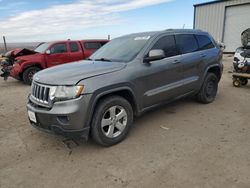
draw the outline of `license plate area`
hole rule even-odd
[[[30,120],[31,121],[35,123],[37,123],[36,116],[34,112],[30,111],[28,111],[28,116]]]

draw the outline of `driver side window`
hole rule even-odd
[[[54,44],[56,45],[52,46],[50,50],[51,54],[66,53],[67,52],[67,48],[66,43],[61,43],[57,44]]]
[[[174,56],[179,55],[175,42],[175,39],[173,35],[166,35],[168,36],[164,36],[159,39],[154,45],[151,50],[156,49],[161,49],[165,52],[165,56],[167,57],[171,57]]]

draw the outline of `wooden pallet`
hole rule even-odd
[[[241,77],[250,79],[250,74],[246,73],[233,73],[233,77]]]

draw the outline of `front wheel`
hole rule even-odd
[[[133,121],[133,111],[130,103],[125,99],[121,97],[117,96],[112,96],[102,100],[98,105],[93,116],[93,119],[91,129],[91,133],[92,137],[96,143],[97,143],[104,146],[111,146],[118,143],[126,138]]]
[[[41,70],[39,67],[30,67],[26,69],[23,73],[23,80],[25,84],[30,85],[31,85],[33,78],[34,74]]]
[[[214,101],[216,97],[218,88],[218,80],[217,76],[213,73],[208,73],[205,78],[202,86],[198,94],[197,95],[197,100],[202,103],[206,104],[210,103]]]

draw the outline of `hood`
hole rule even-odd
[[[10,57],[15,58],[21,56],[29,55],[38,53],[39,52],[35,52],[35,51],[24,48],[22,49],[15,49],[10,51],[5,54],[6,57]]]
[[[83,61],[80,61],[57,66],[50,68],[44,70],[39,72],[34,75],[34,79],[35,81],[43,84],[54,85],[75,85],[81,80],[91,77],[109,73],[120,70],[126,67],[126,63],[116,62],[91,61],[85,61],[87,60]]]
[[[39,57],[39,59],[42,58],[41,54],[40,53],[36,53],[34,54],[30,54],[19,56],[18,56],[14,59],[18,60],[27,61],[32,60],[33,61],[37,61],[38,59]]]
[[[246,29],[246,30],[242,32],[241,37],[241,41],[243,46],[245,47],[250,46],[250,28]]]

